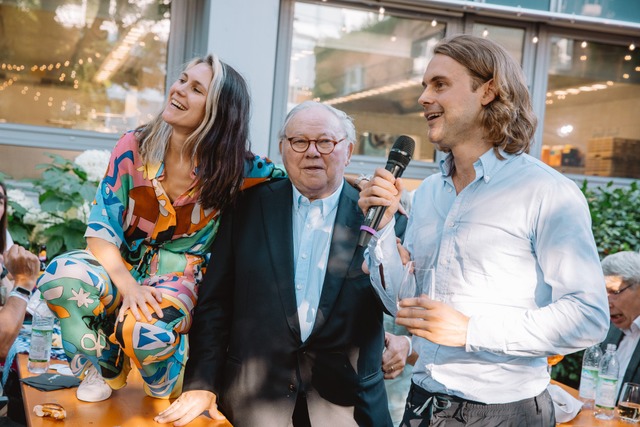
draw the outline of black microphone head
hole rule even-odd
[[[390,151],[388,161],[396,164],[403,169],[407,166],[411,159],[413,155],[415,147],[415,141],[410,136],[402,135],[398,137]]]

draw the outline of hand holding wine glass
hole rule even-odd
[[[396,297],[397,305],[401,299],[417,297],[424,293],[428,294],[430,299],[435,300],[435,270],[432,268],[417,268],[413,260],[406,263],[404,267],[403,277]]]

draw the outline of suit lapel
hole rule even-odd
[[[283,180],[268,184],[273,191],[262,196],[261,202],[263,225],[267,238],[267,247],[276,279],[277,288],[289,327],[295,336],[300,340],[300,330],[294,286],[293,241],[292,218],[292,188],[289,180]]]
[[[310,338],[322,328],[329,316],[334,306],[346,277],[350,266],[356,253],[359,228],[361,221],[357,204],[358,193],[345,181],[338,205],[330,247],[328,264],[316,318]]]
[[[634,382],[638,379],[633,377],[636,377],[636,372],[640,364],[640,342],[639,342],[633,352],[625,373],[624,372],[623,382]]]

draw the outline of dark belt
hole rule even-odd
[[[475,411],[500,412],[504,410],[510,411],[513,405],[524,404],[526,405],[531,404],[536,406],[536,411],[539,412],[540,408],[538,400],[538,396],[511,403],[503,404],[488,404],[471,400],[456,396],[440,393],[433,393],[426,390],[412,382],[410,390],[410,396],[416,396],[418,402],[422,401],[425,402],[413,410],[414,414],[425,419],[431,419],[433,413],[446,410],[455,405],[459,407],[454,416],[456,418],[462,416],[461,411],[465,407]]]

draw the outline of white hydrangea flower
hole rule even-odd
[[[7,197],[10,201],[22,206],[25,210],[30,211],[34,209],[40,209],[39,205],[35,197],[30,197],[25,193],[21,190],[17,189],[9,189],[7,192]]]
[[[90,181],[97,182],[102,179],[109,163],[110,153],[108,150],[86,150],[74,159],[74,163],[80,167],[83,171],[87,173],[87,179]]]

